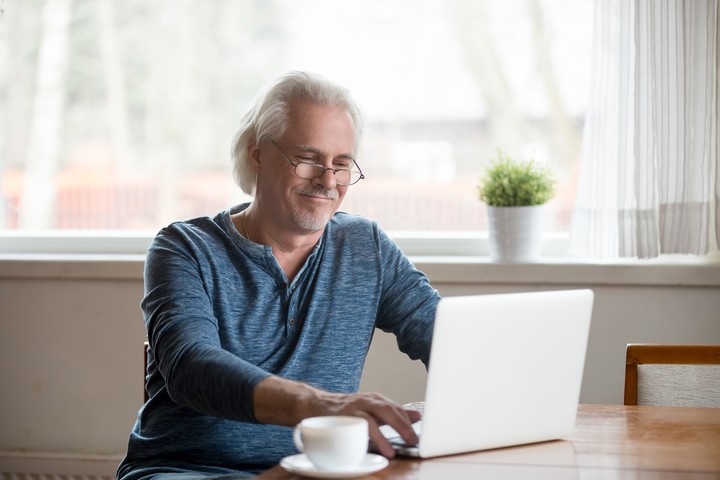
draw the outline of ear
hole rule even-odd
[[[260,168],[260,150],[257,144],[252,144],[247,147],[248,149],[248,156],[250,161],[249,163],[252,169],[256,173],[258,173]]]

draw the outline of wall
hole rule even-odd
[[[54,261],[0,260],[0,377],[2,384],[0,391],[0,452],[73,452],[117,458],[123,451],[142,397],[142,345],[144,330],[138,305],[142,294],[142,258],[130,257],[125,261],[91,258],[80,261]],[[590,287],[596,295],[581,401],[588,403],[621,403],[625,345],[631,342],[720,343],[720,269],[719,265],[661,266],[544,264],[529,266],[502,266],[466,259],[449,262],[420,258],[417,263],[443,295]],[[402,403],[423,398],[425,374],[423,366],[396,353],[394,339],[379,331],[375,338],[361,388],[380,391]]]

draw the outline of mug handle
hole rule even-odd
[[[304,450],[304,445],[302,441],[302,427],[299,423],[295,428],[293,432],[293,441],[295,445],[295,447],[301,452],[305,451]]]

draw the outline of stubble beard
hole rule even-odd
[[[309,209],[303,209],[295,207],[292,213],[294,221],[300,228],[314,232],[324,229],[334,213]],[[339,197],[337,190],[330,190],[301,187],[294,188],[294,193],[300,195],[306,195],[323,197],[331,199],[336,201]]]

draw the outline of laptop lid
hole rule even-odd
[[[417,455],[424,458],[557,439],[571,434],[574,428],[588,339],[594,292],[588,289],[557,291],[451,297],[442,298],[437,308],[427,381],[422,431]]]

